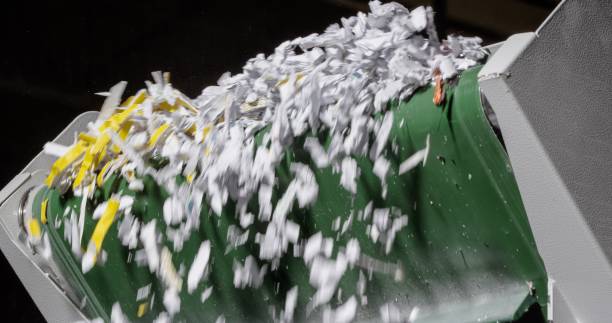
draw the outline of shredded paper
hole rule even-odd
[[[337,236],[324,236],[321,232],[303,237],[300,226],[288,217],[293,210],[312,207],[319,195],[319,186],[312,168],[331,168],[340,175],[339,185],[352,194],[356,193],[361,172],[356,157],[369,158],[374,164],[373,172],[381,181],[384,199],[390,163],[384,156],[395,114],[386,107],[391,100],[406,100],[420,87],[449,80],[486,57],[478,38],[451,36],[441,41],[435,32],[432,8],[420,7],[410,11],[398,3],[371,1],[369,13],[360,13],[330,26],[322,33],[297,38],[280,44],[271,55],[259,54],[246,62],[240,74],[223,74],[216,85],[206,87],[196,99],[190,99],[171,86],[168,73],[155,72],[145,88],[120,105],[125,82],[121,82],[105,93],[106,99],[98,120],[88,125],[89,131],[78,135],[73,146],[67,147],[50,143],[45,146],[45,152],[58,157],[45,184],[84,198],[81,211],[65,215],[65,237],[76,247],[83,238],[84,211],[95,190],[114,173],[124,178],[133,192],[143,190],[143,177],[149,176],[168,193],[161,218],[145,222],[131,214],[135,199],[120,194],[95,207],[92,220],[98,223],[83,255],[78,247],[72,249],[81,260],[83,273],[103,263],[103,240],[109,225],[117,220],[119,239],[126,248],[136,251],[136,261],[156,275],[166,289],[162,301],[166,310],[158,315],[157,322],[170,321],[181,309],[180,291],[185,288],[190,294],[207,281],[215,254],[209,241],[202,242],[190,268],[176,268],[172,263],[173,251],[180,251],[185,243],[200,226],[203,203],[208,205],[214,214],[220,215],[228,203],[236,204],[236,224],[227,231],[228,248],[237,248],[253,238],[260,252],[233,261],[234,288],[259,288],[267,275],[276,270],[284,256],[301,257],[309,272],[309,282],[315,291],[305,311],[321,310],[319,320],[330,322],[349,322],[355,319],[360,307],[367,303],[367,275],[361,272],[356,295],[339,295],[338,284],[346,271],[356,265],[371,271],[400,275],[396,267],[376,260],[376,255],[363,254],[358,241],[351,238],[346,245],[337,246]],[[353,220],[367,223],[368,236],[388,254],[392,249],[395,237],[408,224],[409,218],[394,208],[374,209],[365,209],[334,225],[338,235],[350,233]],[[276,167],[299,138],[306,136],[303,147],[312,160],[312,164],[293,163],[290,170],[293,179],[275,204],[272,198],[277,179]],[[285,300],[276,317],[281,322],[292,322],[300,289],[288,287]],[[400,175],[426,162],[429,148],[429,139],[424,147],[398,166]],[[387,322],[414,319],[415,314],[405,318],[391,303],[380,308],[380,320]],[[118,322],[127,321],[117,303],[113,308],[112,319]],[[211,284],[200,294],[203,303],[215,292]],[[162,247],[161,239],[170,239],[174,250]],[[254,200],[260,208],[251,214],[247,205]],[[328,304],[334,298],[342,299],[341,305],[334,308]],[[165,222],[166,232],[160,232],[159,221]],[[318,134],[324,134],[329,142],[320,142]],[[263,230],[257,229],[253,223],[265,224]]]

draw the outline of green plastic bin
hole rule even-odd
[[[288,166],[293,162],[307,163],[314,170],[319,186],[318,200],[311,208],[302,209],[295,208],[288,218],[301,225],[300,240],[320,231],[326,236],[337,236],[331,225],[338,216],[344,221],[351,213],[364,209],[371,200],[375,208],[395,208],[409,216],[409,224],[397,234],[392,252],[388,255],[364,233],[367,222],[354,221],[349,232],[334,242],[334,254],[351,238],[358,238],[362,254],[402,268],[403,278],[398,282],[390,275],[377,272],[368,273],[367,304],[359,307],[356,321],[380,321],[379,310],[384,303],[392,302],[406,314],[418,305],[417,322],[442,321],[518,321],[530,307],[530,319],[547,320],[547,275],[537,250],[506,152],[488,123],[481,104],[477,79],[478,67],[463,73],[454,84],[446,85],[446,100],[443,107],[432,104],[433,91],[431,87],[420,90],[406,102],[390,103],[395,117],[388,143],[398,149],[386,149],[386,157],[391,163],[386,199],[381,197],[381,182],[372,172],[373,163],[367,158],[357,158],[361,173],[354,197],[339,185],[340,175],[327,168],[318,170],[302,147],[305,138],[299,138],[277,169],[278,184],[272,202],[280,197],[292,179]],[[208,280],[201,282],[194,294],[187,294],[186,277],[180,294],[182,311],[174,317],[175,321],[213,322],[222,314],[228,322],[249,322],[272,321],[283,307],[286,292],[295,285],[299,290],[295,321],[321,321],[321,309],[308,314],[307,305],[315,290],[308,282],[309,272],[302,259],[292,257],[292,251],[283,258],[278,270],[267,274],[264,284],[258,289],[234,289],[232,264],[260,251],[253,241],[255,231],[263,232],[265,225],[255,222],[250,230],[249,243],[226,254],[228,226],[238,224],[234,216],[234,205],[229,202],[219,217],[203,205],[200,228],[172,258],[175,268],[184,268],[185,276],[202,241],[210,239],[212,266]],[[136,253],[122,246],[117,236],[117,221],[112,225],[103,243],[108,259],[85,274],[81,272],[80,260],[73,255],[67,242],[63,238],[63,218],[67,207],[79,211],[80,198],[51,189],[44,189],[38,192],[34,206],[39,209],[41,200],[48,198],[46,231],[49,235],[55,260],[60,266],[64,277],[83,298],[82,310],[88,317],[109,320],[112,306],[117,301],[131,321],[152,321],[163,309],[164,287],[146,266],[139,267],[134,260]],[[143,192],[131,192],[123,179],[113,176],[97,191],[88,206],[82,245],[84,250],[96,223],[91,217],[94,206],[108,199],[115,192],[136,196],[132,213],[145,223],[156,218],[158,231],[166,232],[161,209],[167,194],[150,178],[146,178]],[[424,146],[429,134],[430,147],[427,163],[399,176],[398,165]],[[340,284],[342,295],[332,299],[333,308],[355,293],[360,269],[356,267],[346,272]],[[149,285],[151,292],[145,300],[136,301],[138,289]],[[202,304],[200,297],[202,290],[213,285],[212,296]],[[254,201],[249,206],[256,215],[258,207]],[[172,245],[166,241],[166,246],[172,251]]]

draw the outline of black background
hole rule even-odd
[[[152,70],[171,71],[174,86],[194,98],[205,86],[213,84],[224,71],[239,72],[244,62],[258,53],[270,53],[282,41],[324,30],[328,25],[357,12],[367,10],[367,1],[349,0],[192,1],[188,2],[151,0],[144,2],[94,1],[15,1],[2,4],[0,16],[0,188],[16,175],[42,148],[43,143],[54,138],[71,120],[84,111],[98,109],[104,99],[93,94],[107,89],[122,79],[128,81],[127,95],[143,87]],[[35,322],[44,320],[4,257],[0,255],[0,284],[4,301],[0,308],[4,317],[16,322]],[[509,34],[491,32],[481,26],[477,28],[447,19],[446,1],[423,1],[433,3],[441,33],[456,32],[481,35],[489,43],[505,39]],[[540,0],[538,6],[552,9],[554,1]],[[493,7],[496,1],[482,0],[482,7]]]

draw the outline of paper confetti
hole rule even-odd
[[[193,101],[173,87],[167,74],[153,73],[153,82],[120,105],[126,82],[120,82],[107,92],[97,93],[106,97],[99,117],[70,147],[48,142],[44,152],[57,158],[45,183],[65,193],[71,188],[74,195],[83,197],[78,215],[73,212],[64,216],[64,237],[70,242],[75,256],[81,257],[82,272],[89,272],[104,255],[102,241],[107,230],[116,221],[117,235],[137,264],[145,266],[162,282],[164,312],[156,313],[156,322],[168,322],[181,311],[181,291],[194,292],[201,286],[207,286],[199,295],[203,303],[212,297],[213,287],[207,279],[215,261],[212,239],[203,241],[191,262],[174,264],[173,250],[178,253],[200,227],[203,207],[211,210],[211,217],[234,217],[220,238],[227,240],[227,249],[220,252],[230,258],[246,243],[255,242],[259,249],[255,253],[229,259],[233,273],[233,286],[238,289],[260,288],[269,273],[278,270],[283,257],[300,257],[308,270],[308,280],[314,291],[306,310],[309,314],[320,307],[324,322],[349,322],[356,318],[360,305],[367,305],[367,277],[361,270],[391,275],[400,280],[403,271],[394,264],[385,263],[363,252],[352,230],[366,228],[366,234],[388,255],[391,251],[396,237],[408,223],[409,217],[395,208],[375,208],[371,201],[364,209],[337,216],[333,228],[336,236],[324,236],[321,229],[302,228],[293,211],[315,208],[321,190],[314,170],[328,168],[339,177],[338,183],[350,196],[360,194],[363,164],[371,162],[382,187],[382,199],[386,198],[390,174],[405,174],[422,163],[425,167],[430,148],[429,135],[424,147],[396,167],[388,155],[398,151],[391,132],[395,117],[388,104],[393,100],[407,100],[417,89],[432,83],[436,73],[440,82],[450,80],[486,57],[478,38],[451,36],[441,41],[436,34],[431,7],[419,7],[410,11],[398,3],[371,1],[369,13],[359,13],[330,26],[323,32],[283,42],[268,56],[261,54],[247,61],[241,73],[221,75],[217,85],[205,87]],[[144,177],[150,177],[165,193],[159,220],[144,220],[136,216],[137,195],[147,191]],[[293,148],[304,150],[310,160],[291,163],[289,171],[293,178],[283,191],[275,192],[278,186],[277,169]],[[91,205],[94,194],[112,175],[126,180],[129,184],[107,202]],[[101,223],[99,238],[90,242],[82,257],[80,248],[88,207],[93,208],[92,219]],[[298,290],[296,285],[286,293],[283,309],[274,311],[281,322],[291,322],[296,312]],[[347,270],[359,270],[358,294],[347,298],[337,286]],[[391,303],[380,308],[381,319],[386,322],[399,321],[400,313]],[[40,239],[40,223],[30,222],[30,239]],[[114,304],[112,318],[119,323],[124,318],[119,305]],[[147,298],[151,289],[140,290],[138,299]],[[336,298],[341,304],[333,310],[330,304]],[[259,206],[259,211],[250,209],[251,201]],[[235,211],[228,211],[228,203],[235,205]],[[221,314],[216,321],[224,322],[226,317]],[[346,235],[346,244],[336,239]],[[214,225],[222,221],[212,220],[205,222]]]

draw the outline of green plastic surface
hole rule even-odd
[[[288,218],[300,224],[300,238],[304,239],[321,230],[325,236],[337,237],[331,223],[340,216],[343,222],[352,213],[362,209],[372,200],[375,208],[396,208],[409,216],[409,225],[398,233],[391,253],[386,256],[380,243],[376,244],[364,233],[370,221],[354,221],[349,233],[334,241],[334,255],[351,238],[357,238],[363,254],[388,263],[400,264],[403,269],[403,280],[396,282],[391,275],[373,272],[367,284],[368,304],[360,307],[357,320],[379,321],[379,306],[391,301],[407,315],[415,305],[420,307],[419,321],[509,321],[519,319],[532,304],[539,303],[542,319],[546,316],[547,292],[547,274],[537,251],[507,155],[486,120],[480,101],[476,68],[463,73],[455,85],[446,85],[446,105],[438,107],[432,104],[433,88],[422,89],[407,102],[389,104],[395,116],[385,156],[392,164],[388,180],[388,195],[382,199],[380,180],[372,172],[372,162],[366,158],[357,158],[361,170],[357,193],[353,196],[339,185],[340,175],[329,168],[318,170],[302,148],[303,138],[298,139],[277,170],[278,183],[273,200],[277,200],[292,179],[288,166],[293,162],[309,163],[319,182],[319,198],[312,207],[305,209],[294,208]],[[173,258],[174,266],[187,272],[202,240],[210,240],[212,245],[212,268],[208,280],[201,282],[194,294],[188,295],[185,280],[181,294],[181,311],[175,319],[198,322],[212,322],[222,313],[229,322],[243,321],[256,322],[273,320],[273,311],[270,306],[276,304],[276,318],[283,307],[287,290],[297,285],[299,289],[296,320],[321,321],[321,310],[308,314],[306,309],[314,290],[309,283],[309,272],[301,258],[293,258],[292,246],[276,271],[267,274],[264,284],[260,289],[234,289],[232,263],[243,260],[248,254],[259,255],[259,246],[253,242],[255,232],[263,233],[266,225],[256,222],[251,228],[248,244],[226,253],[228,225],[237,224],[233,204],[228,203],[221,216],[213,215],[204,202],[200,228]],[[81,273],[79,259],[72,255],[69,244],[64,240],[63,219],[67,207],[78,213],[81,198],[69,195],[61,196],[55,190],[44,190],[36,197],[40,202],[45,194],[49,199],[47,231],[51,239],[54,257],[75,289],[87,298],[83,310],[89,316],[109,320],[112,304],[119,301],[124,313],[132,320],[151,321],[163,308],[164,287],[149,271],[148,267],[139,267],[134,260],[135,252],[122,247],[117,235],[117,221],[112,225],[102,245],[109,259],[85,274]],[[94,207],[118,191],[135,196],[134,214],[145,223],[156,219],[158,232],[166,232],[161,207],[167,195],[150,178],[146,178],[143,192],[131,192],[122,178],[112,177],[95,193],[94,201],[88,203],[82,247],[85,248],[96,222],[90,218]],[[430,149],[426,164],[401,175],[397,173],[399,164],[424,146],[429,134]],[[346,272],[340,284],[341,297],[334,297],[331,305],[335,307],[356,293],[359,267]],[[137,290],[151,283],[151,295],[144,301],[136,302]],[[200,294],[207,286],[213,286],[212,296],[202,305]],[[137,318],[138,307],[146,301],[147,311],[143,317]],[[248,206],[257,215],[258,205],[254,202]],[[320,135],[321,142],[325,142],[325,134]]]

